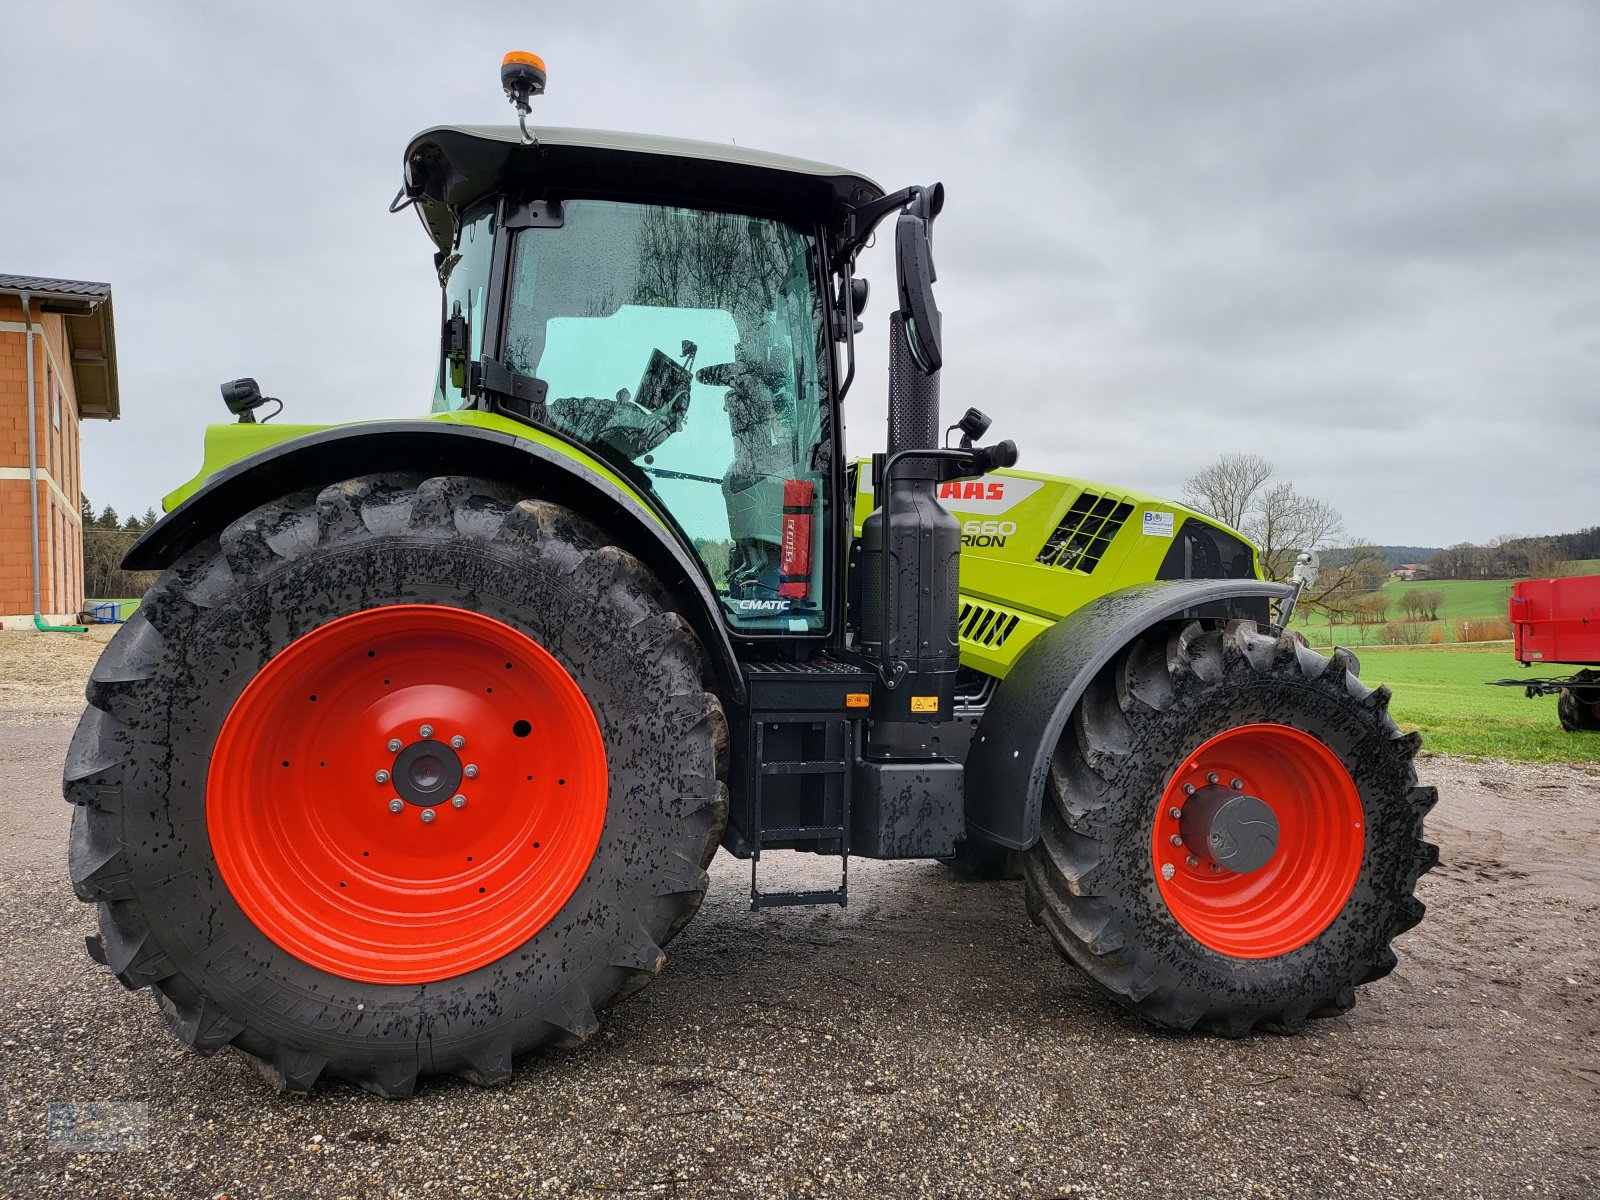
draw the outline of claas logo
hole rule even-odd
[[[1006,512],[1036,493],[1044,484],[1039,480],[1013,477],[1001,479],[980,478],[951,481],[941,484],[937,496],[938,501],[948,509],[965,514],[996,516]]]
[[[951,481],[943,484],[938,495],[941,500],[1004,500],[1004,482],[964,481]]]

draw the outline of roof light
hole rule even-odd
[[[527,127],[526,119],[530,112],[531,97],[544,94],[547,77],[545,63],[539,56],[523,51],[511,51],[504,56],[501,67],[501,82],[507,98],[516,108],[524,144],[536,144],[536,138]]]

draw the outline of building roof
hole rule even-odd
[[[81,419],[119,419],[120,401],[118,389],[111,288],[107,283],[0,274],[0,295],[28,295],[30,308],[63,316],[66,325],[71,358],[70,365]]]
[[[27,276],[0,274],[0,293],[16,294],[23,290],[42,296],[53,295],[99,301],[110,298],[110,285],[106,283],[79,281]]]
[[[417,201],[425,223],[442,249],[447,247],[454,233],[442,210],[458,210],[492,191],[510,191],[531,195],[581,196],[742,210],[792,220],[834,222],[850,209],[883,196],[882,188],[871,179],[845,168],[733,145],[634,133],[542,127],[532,130],[539,144],[526,145],[517,126],[441,126],[419,133],[406,149],[406,195]]]

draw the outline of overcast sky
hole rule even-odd
[[[1023,465],[1176,494],[1187,475],[1228,449],[1263,453],[1304,490],[1336,505],[1352,532],[1379,542],[1439,545],[1500,534],[1557,532],[1600,522],[1600,16],[1594,0],[1141,3],[1124,0],[1008,4],[502,3],[19,3],[0,6],[0,271],[108,281],[114,287],[123,421],[86,425],[84,480],[92,502],[140,512],[199,467],[202,424],[224,418],[217,383],[253,374],[297,422],[331,422],[426,411],[436,362],[438,306],[428,243],[413,215],[388,216],[408,136],[432,123],[508,121],[497,65],[508,48],[542,53],[551,75],[536,121],[729,141],[844,164],[893,187],[942,179],[950,195],[934,243],[945,319],[945,412],[976,404],[1022,447]],[[852,452],[866,453],[883,442],[884,326],[893,257],[877,248],[863,260],[878,289],[848,419]]]

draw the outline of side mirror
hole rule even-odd
[[[943,205],[943,184],[936,184],[930,189],[919,191],[912,203],[898,216],[896,230],[896,258],[900,307],[905,320],[907,347],[919,370],[925,375],[933,375],[942,367],[941,316],[933,296],[933,285],[937,277],[931,254],[931,223]]]

